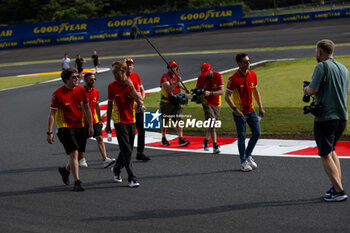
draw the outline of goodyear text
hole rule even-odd
[[[63,23],[59,25],[49,26],[35,27],[33,31],[36,34],[42,33],[40,34],[50,33],[54,32],[55,33],[59,33],[59,34],[63,32],[63,33],[76,31],[80,31],[87,30],[87,24],[83,23],[84,24],[75,24]]]

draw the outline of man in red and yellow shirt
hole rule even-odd
[[[184,90],[188,93],[190,92],[181,84],[181,79],[177,72],[178,68],[178,64],[174,61],[170,61],[167,67],[168,69],[167,73],[163,74],[160,81],[161,92],[160,109],[162,116],[162,121],[161,128],[162,138],[161,142],[163,146],[168,146],[171,144],[167,141],[166,136],[167,128],[163,127],[163,123],[166,124],[169,120],[170,116],[174,116],[176,122],[181,120],[183,113],[183,109],[180,104],[175,104],[170,101],[172,96],[180,94],[180,88]],[[178,139],[178,143],[179,147],[187,146],[190,142],[190,141],[183,139],[183,129],[176,123],[177,127]]]
[[[237,130],[239,155],[240,153],[241,167],[241,171],[250,171],[258,167],[251,156],[254,148],[261,134],[260,125],[260,120],[254,109],[253,102],[253,96],[259,107],[259,114],[260,118],[264,116],[265,112],[263,108],[261,99],[257,84],[257,78],[255,72],[249,70],[250,68],[250,61],[247,53],[241,53],[236,55],[236,61],[239,67],[238,71],[229,78],[225,95],[225,99],[233,111],[233,115]],[[249,141],[247,148],[245,147],[246,131],[246,123],[248,123],[252,133],[252,135]],[[233,99],[230,98],[232,94]]]
[[[198,77],[196,86],[197,90],[201,88],[205,89],[203,96],[204,96],[202,104],[205,116],[205,120],[211,119],[215,121],[219,119],[221,107],[221,97],[224,93],[224,81],[221,74],[212,70],[211,65],[207,63],[203,63],[201,67],[201,75]],[[213,153],[220,153],[219,145],[218,147],[217,142],[217,137],[216,132],[215,125],[214,123],[214,127],[209,127],[206,133],[205,140],[204,138],[203,144],[204,150],[209,151],[208,143],[209,145],[209,140],[211,137],[213,144]]]
[[[144,112],[142,106],[139,106],[136,102],[135,105],[135,109],[136,127],[138,132],[137,149],[136,159],[138,160],[147,161],[151,159],[144,154],[145,140],[145,130],[143,126],[144,118]],[[133,83],[137,92],[141,95],[142,99],[142,101],[145,97],[145,93],[140,77],[137,73],[133,72],[135,66],[134,62],[132,58],[125,58],[124,61],[127,65],[127,69],[126,74],[127,76]]]
[[[96,139],[99,150],[103,159],[103,164],[104,168],[108,167],[115,163],[115,159],[107,156],[105,145],[103,140],[102,131],[102,119],[100,115],[99,98],[99,91],[95,88],[96,76],[92,73],[85,73],[84,78],[85,84],[84,89],[89,100],[90,109],[92,113],[94,133],[93,137]],[[87,167],[88,165],[85,157],[83,152],[79,157],[79,167]],[[87,122],[87,119],[85,115],[85,122]],[[89,125],[85,126],[88,127]]]
[[[139,185],[134,174],[131,161],[131,157],[134,143],[135,131],[135,110],[134,105],[136,100],[138,105],[142,106],[143,104],[142,97],[137,92],[131,80],[127,78],[126,73],[127,67],[126,63],[119,61],[112,64],[115,81],[108,85],[108,94],[107,117],[107,124],[105,129],[107,133],[111,131],[110,121],[113,120],[118,142],[120,148],[120,152],[116,163],[112,169],[114,176],[114,180],[119,183],[122,182],[121,175],[121,170],[124,166],[127,171],[128,175],[129,187],[138,187]]]
[[[57,135],[64,147],[66,152],[70,156],[69,161],[66,167],[59,167],[59,173],[61,174],[63,182],[67,185],[69,184],[69,175],[71,170],[75,180],[74,191],[84,191],[79,177],[78,154],[85,152],[86,141],[87,137],[85,131],[83,119],[83,112],[85,112],[87,117],[87,121],[89,124],[88,132],[89,136],[93,136],[92,117],[87,96],[83,87],[78,86],[79,74],[75,73],[75,69],[66,69],[61,74],[61,78],[65,84],[54,92],[52,96],[51,107],[48,120],[47,142],[51,144],[53,143],[53,125],[56,117],[56,122],[58,131]]]

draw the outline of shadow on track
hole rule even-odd
[[[96,221],[94,222],[102,221],[130,221],[141,220],[160,219],[164,219],[180,217],[197,215],[218,214],[227,212],[245,210],[249,209],[268,208],[290,206],[298,206],[310,205],[320,203],[324,203],[320,197],[315,198],[296,200],[274,201],[246,203],[230,205],[226,205],[206,208],[198,209],[157,209],[146,211],[135,212],[135,214],[131,216],[107,216],[95,218],[89,218],[80,220],[85,222]]]

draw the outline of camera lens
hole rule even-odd
[[[303,98],[303,102],[307,103],[310,102],[310,96],[308,96],[304,95]]]

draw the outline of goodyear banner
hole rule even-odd
[[[350,8],[337,10],[326,11],[284,15],[262,17],[246,18],[242,18],[242,8],[240,4],[234,6],[207,8],[184,11],[164,12],[160,13],[135,15],[115,17],[80,20],[72,20],[46,23],[26,24],[7,26],[0,26],[0,49],[6,49],[33,46],[37,46],[94,41],[125,39],[130,38],[130,33],[131,27],[135,22],[146,36],[165,35],[179,33],[187,33],[200,31],[221,29],[264,25],[327,19],[333,18],[350,17]]]
[[[302,22],[315,20],[330,19],[335,18],[350,17],[350,8],[345,9],[333,10],[328,11],[312,12],[295,14],[291,14],[272,16],[258,17],[246,18],[235,20],[228,22],[218,23],[220,24],[216,27],[221,29],[230,28],[244,27],[251,26],[259,26],[264,25],[279,24],[297,22]]]
[[[67,43],[74,43],[91,41],[112,40],[130,38],[130,30],[132,25],[136,23],[146,36],[161,35],[176,33],[184,33],[189,31],[206,30],[213,29],[212,27],[202,26],[209,23],[212,25],[222,21],[233,21],[231,20],[242,18],[242,9],[240,5],[234,6],[208,8],[183,11],[179,11],[125,16],[82,20],[72,20],[46,23],[26,24],[0,27],[0,49],[16,48],[21,47],[49,45]],[[193,29],[187,30],[185,25],[192,25]]]

